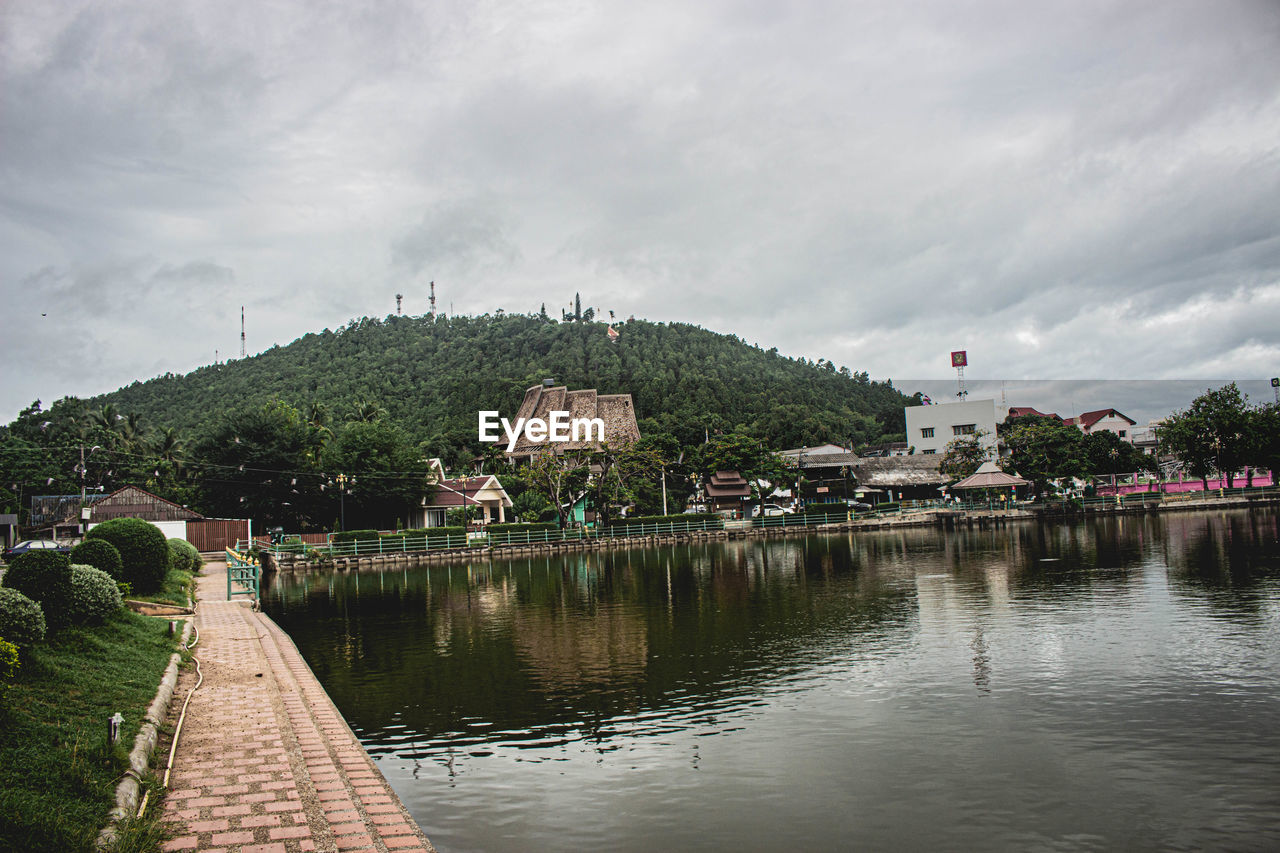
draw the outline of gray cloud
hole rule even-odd
[[[5,5],[0,14],[0,287],[11,310],[0,316],[6,379],[0,385],[0,416],[9,417],[33,398],[92,393],[239,351],[239,305],[247,307],[251,351],[364,314],[389,314],[400,291],[410,314],[424,312],[427,279],[458,312],[529,311],[583,294],[589,303],[636,316],[693,322],[797,355],[828,358],[875,376],[936,375],[951,348],[969,348],[973,375],[1021,378],[1266,377],[1280,366],[1280,79],[1280,7],[1268,3],[818,4],[321,3],[227,4],[135,2]],[[37,357],[40,305],[53,305],[65,349]]]

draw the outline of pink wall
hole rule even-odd
[[[1168,493],[1197,492],[1204,488],[1201,479],[1184,479],[1183,482],[1171,481],[1164,484],[1163,490]],[[1143,485],[1121,484],[1118,489],[1120,494],[1130,494],[1138,492],[1159,491],[1159,485]],[[1272,472],[1260,471],[1253,474],[1252,486],[1257,487],[1274,485]],[[1209,490],[1227,488],[1226,477],[1208,479]],[[1097,487],[1097,495],[1113,495],[1117,492],[1110,485]],[[1247,484],[1247,478],[1238,475],[1234,480],[1234,488],[1242,488]]]

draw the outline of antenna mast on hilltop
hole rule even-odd
[[[429,315],[433,320],[435,318],[436,310],[436,299],[434,281],[430,281],[430,286],[429,307],[430,305]]]
[[[397,316],[401,316],[401,308],[402,294],[396,294],[396,312]]]
[[[246,355],[245,317],[244,312],[244,306],[241,306],[241,340],[240,357],[243,359]]]

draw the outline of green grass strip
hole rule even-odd
[[[115,788],[128,764],[125,760],[177,642],[168,636],[168,622],[124,611],[102,626],[67,628],[27,652],[17,676],[0,697],[0,850],[49,851],[90,851],[113,803]],[[107,746],[107,719],[118,710],[125,717],[119,744]]]

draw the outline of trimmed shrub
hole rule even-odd
[[[485,526],[484,530],[490,534],[497,533],[504,533],[542,531],[551,531],[558,530],[558,524],[554,523],[492,523]]]
[[[19,646],[24,647],[43,640],[46,634],[46,624],[43,612],[39,604],[15,589],[0,586],[0,635]]]
[[[666,515],[636,516],[616,520],[608,526],[615,527],[629,525],[641,525],[664,524],[690,522],[699,522],[709,520],[723,521],[717,513],[707,512],[703,513],[686,513]]]
[[[333,533],[329,540],[334,544],[345,543],[356,540],[361,540],[376,539],[381,534],[376,530],[368,529],[357,530],[341,531]]]
[[[113,578],[105,572],[90,566],[72,564],[71,597],[68,613],[70,620],[76,624],[100,624],[123,607],[123,602],[120,590]]]
[[[849,513],[850,507],[846,504],[842,502],[838,503],[827,502],[805,505],[798,513],[813,516],[817,515],[830,516],[834,515],[839,516],[845,516]]]
[[[17,645],[0,637],[0,679],[8,680],[15,676],[19,667],[19,651]]]
[[[135,593],[146,594],[156,591],[161,587],[169,567],[170,555],[166,538],[159,528],[145,520],[134,518],[119,518],[109,520],[92,528],[85,538],[101,539],[110,543],[120,552],[123,563],[123,575],[121,579],[129,583]]]
[[[104,539],[97,539],[87,538],[72,549],[69,555],[69,561],[73,564],[91,566],[105,572],[117,580],[123,580],[123,562],[120,552],[109,542]]]
[[[40,605],[47,629],[52,630],[67,624],[67,611],[71,594],[71,573],[69,560],[66,554],[49,551],[29,551],[14,558],[3,579],[4,586],[17,591]]]
[[[170,564],[172,568],[194,573],[198,572],[202,562],[198,551],[192,544],[183,539],[171,538],[166,542],[170,553]]]

